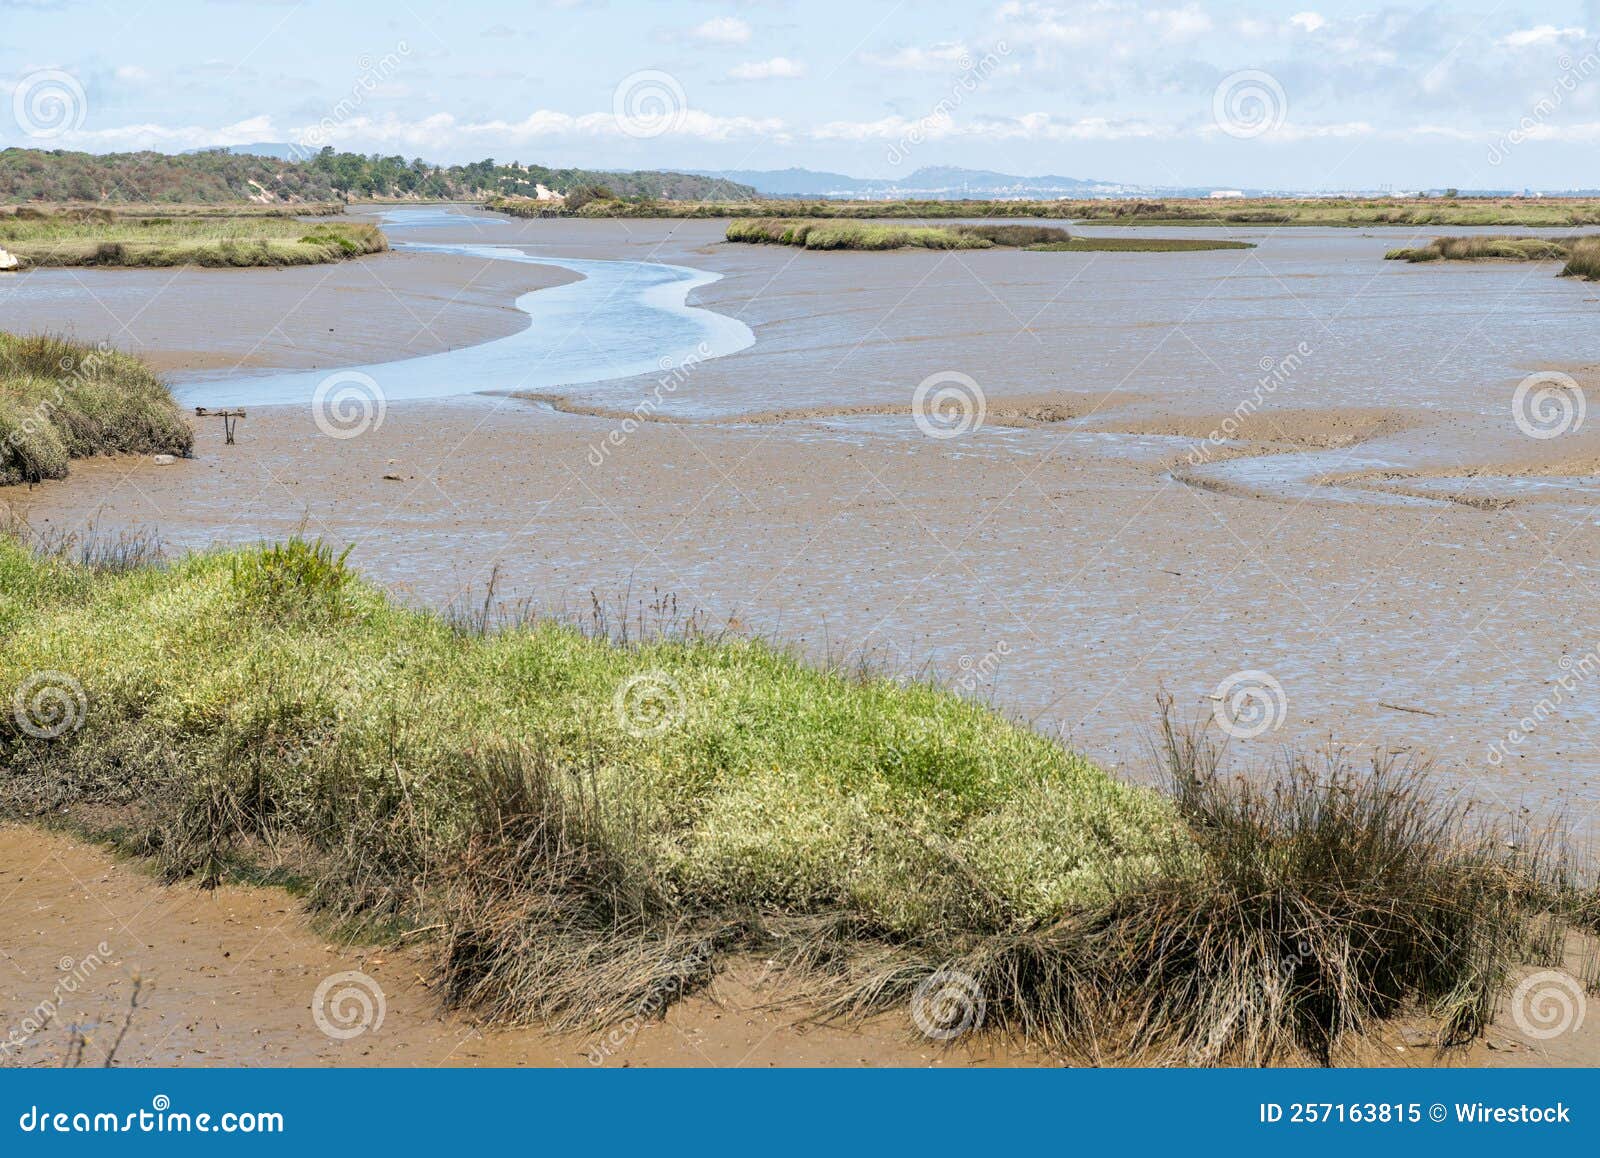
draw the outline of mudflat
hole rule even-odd
[[[1592,428],[1541,440],[1522,433],[1510,408],[1520,378],[1543,367],[1593,364],[1586,286],[1502,268],[1436,272],[1381,261],[1394,236],[1259,232],[1256,251],[1194,254],[818,253],[720,245],[716,222],[502,221],[472,213],[408,236],[515,244],[536,255],[678,262],[725,274],[691,300],[752,325],[758,344],[670,375],[571,384],[530,399],[500,395],[396,403],[356,438],[328,438],[307,406],[254,408],[235,447],[202,422],[196,459],[168,467],[128,461],[81,462],[69,481],[8,498],[39,526],[150,526],[177,547],[253,541],[304,527],[355,547],[356,564],[419,602],[474,598],[497,567],[500,598],[531,600],[555,613],[660,590],[720,621],[836,654],[861,651],[899,671],[927,670],[1137,776],[1157,694],[1201,715],[1231,674],[1266,671],[1283,689],[1275,728],[1233,748],[1237,759],[1259,762],[1287,742],[1431,757],[1443,784],[1514,815],[1565,815],[1581,834],[1594,831],[1600,698],[1558,683],[1597,645],[1595,496],[1584,481],[1503,495],[1494,480],[1590,456]],[[407,329],[434,303],[437,320],[418,340],[453,347],[507,307],[486,302],[544,267],[399,253],[380,260],[408,272],[362,294],[397,298],[383,325]],[[172,362],[199,370],[193,346],[235,341],[226,325],[195,326],[197,288],[174,282],[130,321],[143,349],[173,342]],[[909,399],[920,381],[948,370],[968,375],[983,393],[983,417],[947,439],[918,428]],[[297,311],[272,328],[284,348],[321,342]],[[239,274],[237,296],[293,273]],[[1517,727],[1548,700],[1544,727]]]

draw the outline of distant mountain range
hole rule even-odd
[[[842,173],[804,169],[715,171],[688,169],[681,172],[750,186],[766,197],[819,197],[876,199],[906,198],[943,199],[980,198],[1093,198],[1156,193],[1175,196],[1183,192],[1202,195],[1209,190],[1160,190],[1105,181],[1052,175],[1030,177],[949,166],[928,166],[896,179],[856,178]],[[282,142],[264,142],[188,152],[216,151],[289,160],[305,160],[316,151]]]
[[[932,165],[918,169],[902,178],[858,178],[839,173],[804,169],[715,171],[689,170],[699,175],[729,180],[754,187],[758,193],[769,197],[908,198],[935,199],[987,198],[1091,198],[1157,192],[1176,196],[1177,190],[1156,190],[1112,182],[1053,175],[1028,177],[991,171]]]

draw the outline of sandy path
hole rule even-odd
[[[674,1005],[664,1020],[625,1024],[600,1034],[556,1036],[533,1030],[481,1030],[442,1011],[428,987],[429,965],[424,951],[338,946],[319,936],[293,899],[279,890],[231,885],[206,893],[190,885],[161,886],[137,867],[64,835],[7,825],[0,829],[0,1040],[0,1065],[60,1065],[75,1026],[87,1037],[83,1064],[98,1066],[128,1020],[115,1063],[124,1066],[437,1065],[548,1066],[1059,1065],[1044,1053],[990,1037],[969,1035],[947,1046],[918,1037],[906,1017],[883,1016],[855,1029],[807,1023],[799,1010],[773,1011],[759,961],[740,961],[717,979],[710,994]],[[1504,1009],[1487,1042],[1446,1059],[1448,1065],[1600,1065],[1600,1016],[1546,1041],[1531,1038]],[[362,992],[383,994],[382,1022],[351,1038],[333,1038],[319,1028],[312,1009],[319,983],[352,971],[363,973]],[[1399,1025],[1349,1060],[1370,1065],[1432,1065],[1439,1060]],[[53,1017],[41,1032],[32,1029],[41,1002],[54,1005]],[[139,982],[139,1007],[127,1015],[136,977]]]
[[[131,864],[60,834],[0,826],[0,1050],[0,1065],[59,1065],[75,1025],[90,1038],[85,1064],[98,1065],[123,1025],[136,976],[141,984],[139,1003],[116,1059],[118,1065],[207,1066],[310,1065],[455,1065],[542,1066],[652,1065],[962,1064],[1037,1063],[1049,1060],[984,1041],[939,1048],[914,1034],[907,1019],[884,1018],[859,1032],[798,1022],[798,1014],[766,1011],[749,983],[759,972],[759,962],[745,962],[716,981],[712,1000],[694,998],[675,1006],[667,1018],[605,1034],[554,1036],[534,1031],[482,1031],[443,1013],[427,985],[425,953],[336,946],[317,934],[292,898],[281,890],[228,885],[208,893],[189,885],[163,886]],[[372,1030],[342,1041],[319,1030],[311,1008],[319,982],[345,971],[363,971],[384,994],[384,1017]],[[27,1025],[45,1001],[59,1001],[57,1014],[41,1033]],[[75,992],[57,992],[70,979]]]

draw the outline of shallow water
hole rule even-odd
[[[527,293],[517,298],[516,307],[529,316],[528,328],[509,337],[422,357],[345,367],[336,372],[334,388],[369,377],[373,389],[386,401],[434,399],[470,393],[543,389],[657,373],[674,380],[695,363],[737,352],[754,344],[755,336],[742,321],[686,304],[690,293],[721,278],[719,274],[670,264],[633,261],[606,261],[530,255],[517,247],[489,244],[399,242],[396,249],[556,266],[583,275],[580,281]],[[328,388],[328,371],[255,375],[202,376],[179,382],[174,392],[182,403],[216,407],[307,404]],[[428,228],[451,224],[452,213],[392,210],[385,218],[405,216],[407,226]]]

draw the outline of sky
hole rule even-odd
[[[1308,0],[1282,5],[1219,2],[843,0],[586,0],[323,2],[284,0],[0,0],[0,145],[113,151],[281,141],[456,162],[485,158],[595,168],[776,169],[796,166],[892,179],[933,164],[1149,185],[1312,190],[1600,187],[1600,0],[1385,4]]]

